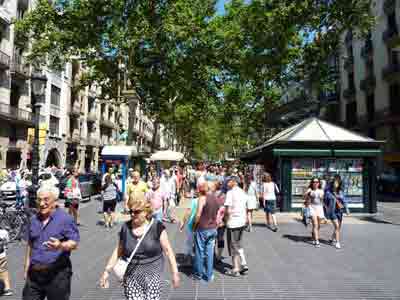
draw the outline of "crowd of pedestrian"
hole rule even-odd
[[[273,181],[271,174],[265,172],[259,177],[246,168],[199,164],[195,166],[175,166],[156,171],[151,168],[143,178],[138,170],[129,169],[124,187],[121,173],[111,168],[103,175],[101,193],[105,227],[112,228],[116,222],[115,212],[118,203],[130,220],[122,224],[115,249],[112,253],[100,278],[100,286],[108,289],[110,272],[119,273],[126,299],[160,299],[164,259],[167,258],[173,287],[178,287],[180,283],[177,261],[168,237],[166,223],[178,223],[179,229],[185,236],[182,266],[191,267],[193,279],[208,282],[214,281],[214,267],[223,265],[223,253],[225,246],[233,262],[230,268],[222,268],[225,276],[240,277],[250,272],[245,250],[247,246],[244,235],[253,232],[253,213],[261,207],[265,211],[265,226],[273,232],[278,232],[277,214],[281,199],[280,186]],[[63,170],[53,168],[46,171],[54,175],[59,171],[66,178],[64,191],[65,209],[58,203],[60,191],[54,181],[43,180],[37,193],[37,212],[32,218],[27,229],[27,248],[25,262],[25,284],[22,299],[70,299],[72,267],[69,254],[79,246],[79,204],[82,197],[77,169]],[[303,220],[305,225],[312,224],[312,245],[320,247],[320,225],[326,220],[330,220],[333,226],[330,242],[336,249],[341,249],[340,236],[344,213],[349,213],[341,178],[337,175],[323,187],[319,178],[312,179],[304,196]],[[0,229],[0,278],[4,282],[3,295],[12,295],[8,271],[6,253],[8,232]],[[20,185],[29,172],[19,171],[5,175],[4,170],[1,175],[19,181]],[[180,221],[175,212],[178,206],[187,207]]]

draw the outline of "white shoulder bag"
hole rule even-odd
[[[138,249],[145,236],[151,227],[154,219],[152,219],[150,223],[146,228],[144,232],[130,256],[127,261],[121,258],[119,258],[117,262],[113,268],[114,273],[119,280],[122,281],[125,274],[127,270],[128,266],[132,260]]]

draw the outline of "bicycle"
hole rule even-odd
[[[19,238],[22,232],[22,219],[18,217],[16,216],[18,215],[6,210],[14,206],[13,204],[9,204],[4,202],[0,202],[0,228],[5,230],[8,231],[9,237],[10,242],[14,241]]]

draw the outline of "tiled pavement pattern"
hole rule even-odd
[[[400,285],[398,280],[400,273],[400,243],[398,239],[400,232],[400,226],[379,223],[355,222],[344,227],[343,249],[337,250],[325,244],[319,249],[313,247],[308,241],[309,231],[300,222],[285,222],[280,227],[278,233],[274,233],[260,225],[255,227],[255,232],[245,234],[245,249],[250,269],[249,275],[239,278],[229,278],[216,271],[214,283],[194,282],[182,272],[182,286],[178,289],[173,291],[167,281],[169,277],[167,273],[163,282],[165,299],[187,300],[216,299],[400,299]],[[109,232],[96,223],[101,217],[97,212],[97,203],[93,201],[82,208],[82,220],[86,225],[80,228],[82,241],[79,249],[72,257],[74,273],[71,299],[100,300],[124,299],[121,289],[116,282],[111,283],[112,288],[105,290],[98,288],[98,279],[117,240],[118,227]],[[17,294],[6,299],[20,299],[23,286],[22,272],[25,247],[20,243],[11,245],[8,254],[13,287]],[[184,238],[175,225],[168,225],[168,233],[177,254],[182,251]],[[322,236],[328,238],[331,231],[331,225],[323,225]],[[229,264],[230,258],[224,261]]]

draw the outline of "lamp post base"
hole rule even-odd
[[[28,187],[28,207],[31,208],[36,208],[37,206],[37,191],[39,187],[38,185],[32,184],[32,185]]]

